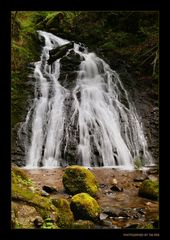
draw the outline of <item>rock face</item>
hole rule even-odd
[[[154,200],[158,200],[159,194],[159,185],[158,181],[146,180],[145,179],[142,183],[142,184],[139,189],[139,196],[147,198]]]
[[[114,54],[111,51],[109,54],[105,52],[101,55],[99,51],[99,56],[103,58],[111,67],[113,69],[117,71],[123,83],[129,94],[129,96],[133,101],[140,116],[144,125],[145,136],[146,136],[148,142],[149,148],[157,164],[159,155],[158,130],[159,122],[158,92],[157,86],[157,82],[155,79],[144,76],[141,77],[141,73],[136,73],[122,56]],[[69,42],[69,43],[51,50],[49,52],[50,57],[47,62],[53,67],[54,61],[60,58],[60,72],[59,81],[61,85],[69,90],[71,90],[76,86],[77,71],[81,62],[84,59],[72,49],[74,44],[73,42]],[[67,119],[65,124],[68,126],[68,131],[70,136],[66,140],[67,133],[64,133],[65,137],[63,140],[61,151],[62,157],[68,165],[81,164],[77,151],[77,147],[79,140],[77,125],[77,119],[72,125],[70,122],[70,118],[72,114],[71,109],[72,104],[73,100],[73,96],[71,92],[69,93],[64,103],[66,111]],[[21,139],[19,140],[17,134],[19,127],[22,123],[18,123],[18,126],[15,127],[15,135],[16,146],[12,147],[11,155],[12,159],[12,162],[20,166],[24,166],[25,162],[24,157],[25,157],[24,146],[26,137],[29,140],[31,135],[31,125],[25,132],[23,131],[20,135]],[[95,157],[96,155],[98,160],[98,152],[95,149],[93,150]],[[77,92],[77,97],[79,101],[81,97],[79,93],[81,92]],[[80,50],[84,51],[84,47],[80,47],[79,51]],[[33,85],[29,88],[33,91]],[[34,80],[32,80],[31,84],[34,85]],[[69,49],[69,52],[66,56],[66,53]],[[32,69],[35,65],[31,65]],[[26,131],[29,134],[26,136]],[[94,148],[93,143],[92,144],[92,148]]]
[[[158,80],[154,79],[154,77],[150,74],[144,73],[144,69],[142,69],[138,66],[136,67],[130,63],[128,58],[116,52],[112,51],[104,51],[101,49],[96,49],[98,55],[106,61],[110,66],[113,69],[118,73],[127,91],[130,98],[133,102],[142,121],[146,139],[148,143],[148,147],[156,163],[160,162],[159,161],[159,129],[158,131],[159,125],[159,97]]]
[[[48,61],[53,70],[53,62],[60,58],[60,75],[58,80],[62,86],[71,91],[66,98],[64,103],[65,107],[66,115],[66,120],[65,124],[68,131],[64,136],[61,149],[62,159],[64,159],[67,165],[73,165],[78,163],[79,155],[78,157],[77,148],[79,139],[77,125],[77,120],[72,124],[70,120],[73,113],[71,110],[74,97],[73,99],[72,89],[76,86],[77,72],[81,61],[85,59],[82,57],[72,49],[74,44],[75,43],[72,42],[56,48],[49,51],[50,57]],[[28,149],[25,149],[25,146],[30,146],[30,144],[32,133],[32,126],[33,108],[30,112],[30,119],[27,125],[24,126],[24,117],[22,122],[17,123],[12,132],[13,139],[12,140],[12,145],[11,154],[12,162],[20,166],[25,166],[26,163],[25,160],[26,153]],[[27,105],[31,107],[34,101],[33,99],[34,97],[32,93],[29,99]],[[34,90],[35,79],[30,77],[29,81],[30,81],[32,85],[31,88],[33,92],[33,88]],[[31,66],[32,72],[33,72],[34,67],[33,63]],[[68,140],[65,138],[69,134]],[[69,49],[68,55],[66,54]],[[24,113],[26,117],[27,113]],[[64,162],[62,166],[65,166]],[[77,91],[77,96],[79,93]]]
[[[76,194],[76,195],[72,197],[70,207],[73,212],[76,219],[95,220],[94,221],[98,219],[100,212],[100,208],[96,200],[89,195],[90,194],[84,193],[79,193],[81,194]]]
[[[77,72],[79,70],[79,66],[82,60],[85,60],[81,56],[72,49],[71,49],[69,53],[61,58],[60,61],[60,75],[59,79],[58,79],[61,85],[70,90],[74,88],[76,84]]]
[[[71,48],[73,48],[74,44],[74,42],[70,42],[70,43],[64,45],[56,48],[49,51],[50,59],[49,57],[48,62],[49,66],[51,64],[58,59],[62,57],[64,56],[62,55],[65,55],[67,51]]]
[[[87,193],[92,196],[96,196],[96,195],[98,191],[98,185],[95,176],[87,169],[83,167],[79,166],[69,166],[71,167],[67,167],[64,173],[63,178],[63,184],[65,188],[68,193],[73,195],[79,193],[83,192]]]

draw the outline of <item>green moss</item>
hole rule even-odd
[[[96,200],[88,194],[86,193],[79,193],[72,197],[70,206],[76,219],[95,220],[93,221],[97,220],[100,213],[100,208]]]
[[[74,217],[72,212],[70,208],[70,204],[69,203],[66,199],[61,198],[57,200],[53,199],[52,202],[57,209],[57,225],[62,228],[70,228],[70,225],[71,227],[73,220],[74,222]]]
[[[28,78],[28,74],[30,73],[29,69],[27,68],[29,63],[35,61],[39,59],[40,46],[37,43],[36,30],[35,25],[33,22],[33,17],[36,12],[27,12],[19,11],[11,14],[11,31],[12,35],[11,42],[11,117],[11,124],[13,128],[16,123],[23,121],[25,117],[26,111],[25,105],[27,100],[31,93],[30,86],[26,84]],[[16,31],[15,27],[16,25],[18,30]]]
[[[144,180],[141,185],[139,189],[139,196],[144,197],[155,200],[158,200],[159,194],[159,185],[158,181],[146,180]]]
[[[41,229],[59,229],[59,228],[49,216],[48,218],[46,218],[42,226],[41,225]]]
[[[34,206],[36,206],[39,208],[43,208],[50,211],[51,210],[55,210],[55,207],[52,205],[51,200],[46,198],[42,197],[38,191],[31,191],[33,190],[29,188],[34,186],[32,182],[24,171],[18,167],[14,167],[13,166],[11,175],[12,177],[11,181],[12,183],[12,200],[18,201],[22,201]]]
[[[134,161],[134,165],[135,169],[139,170],[142,166],[142,162],[140,158],[135,158]]]
[[[141,224],[137,227],[140,229],[153,229],[154,228],[152,224],[150,223],[146,223],[148,224]]]
[[[48,210],[52,210],[51,204],[50,203],[50,199],[45,199],[47,198],[42,197],[37,193],[32,192],[30,189],[26,188],[20,184],[14,184],[13,182],[12,187],[12,199],[29,203],[30,205],[37,206],[41,208],[44,208]]]
[[[69,202],[66,200],[61,198],[61,199],[56,200],[49,198],[44,197],[40,195],[40,192],[35,189],[32,192],[32,188],[33,184],[27,176],[25,172],[21,169],[17,167],[13,167],[15,168],[12,168],[12,201],[19,203],[19,208],[20,206],[21,210],[23,205],[29,205],[35,208],[36,210],[41,216],[44,220],[44,224],[42,226],[43,229],[56,229],[60,227],[61,228],[70,228],[73,221],[74,221],[74,217],[72,211],[71,213]],[[29,226],[25,227],[25,222],[21,222],[17,221],[17,214],[15,213],[15,209],[13,205],[12,206],[13,211],[12,214],[12,227],[15,228],[34,228],[34,226],[30,224]],[[53,220],[51,220],[52,214],[53,216]]]
[[[16,166],[13,166],[12,169],[12,174],[15,174],[16,177],[16,175],[19,176],[24,180],[28,180],[28,176],[26,172],[22,169]]]
[[[92,196],[96,196],[96,195],[98,191],[98,185],[95,176],[87,169],[83,167],[74,165],[76,166],[71,166],[67,167],[64,173],[63,178],[63,184],[66,190],[69,194],[75,194],[83,192],[85,192],[91,195]]]

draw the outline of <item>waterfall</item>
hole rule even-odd
[[[24,127],[28,131],[27,124],[31,125],[31,136],[25,141],[26,167],[53,167],[70,165],[66,158],[70,142],[74,142],[72,131],[74,130],[78,137],[75,153],[78,159],[77,164],[85,166],[118,166],[133,167],[135,159],[140,158],[143,165],[148,165],[153,163],[153,159],[148,150],[147,146],[147,142],[145,138],[141,120],[138,115],[134,105],[129,99],[128,94],[123,85],[117,73],[110,68],[108,64],[94,53],[88,52],[87,48],[75,43],[63,56],[67,56],[73,51],[80,56],[81,61],[79,65],[79,69],[76,71],[75,86],[71,88],[67,87],[59,81],[61,70],[61,57],[55,60],[52,64],[48,65],[49,51],[58,47],[63,46],[70,42],[54,35],[43,31],[38,31],[39,37],[44,39],[44,44],[41,54],[40,61],[34,63],[35,95],[34,103],[31,107],[31,115],[29,110]],[[71,107],[66,105],[67,99],[71,99]]]

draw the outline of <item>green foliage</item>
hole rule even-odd
[[[148,180],[144,180],[141,185],[139,189],[139,196],[147,198],[154,200],[158,200],[159,196],[159,182],[157,181]]]
[[[102,49],[106,50],[110,50],[111,51],[115,49],[115,44],[112,40],[112,42],[105,42],[102,46],[101,45]]]
[[[140,229],[153,229],[154,228],[152,224],[150,223],[146,223],[148,224],[141,224],[137,227]]]
[[[96,196],[96,195],[98,191],[98,185],[95,176],[87,169],[83,167],[74,165],[76,166],[71,166],[67,167],[64,173],[63,178],[63,184],[67,192],[71,194],[74,194],[82,192],[86,192],[90,194],[92,196]]]
[[[23,181],[27,181],[31,182],[30,178],[29,180],[28,177],[28,176],[26,172],[22,169],[16,166],[13,166],[12,169],[12,180],[16,181],[15,182],[19,179]]]
[[[71,209],[73,212],[75,219],[80,219],[91,220],[95,221],[98,219],[100,212],[100,208],[96,200],[87,193],[81,193],[74,195],[71,200],[71,204],[70,205]]]
[[[42,224],[41,229],[59,229],[59,228],[50,217],[49,217],[45,219],[43,225]]]
[[[12,191],[11,193],[12,201],[16,202],[20,202],[25,204],[34,207],[44,220],[44,224],[42,226],[43,229],[55,229],[60,227],[61,228],[70,228],[74,219],[73,213],[70,209],[70,205],[68,201],[62,198],[60,199],[55,200],[50,198],[51,197],[48,198],[41,196],[40,192],[34,188],[34,185],[27,175],[23,170],[18,167],[13,167],[12,170],[11,174],[12,178]],[[13,228],[25,228],[24,222],[23,225],[21,223],[17,223],[17,212],[14,206],[12,207],[13,211],[13,216],[12,220]],[[51,215],[53,215],[53,220],[51,219]],[[28,228],[32,228],[31,224]]]
[[[30,88],[26,84],[29,72],[27,67],[30,62],[35,61],[39,57],[38,54],[40,49],[35,40],[36,33],[36,29],[33,23],[33,16],[36,14],[33,12],[26,12],[21,11],[17,12],[11,12],[11,31],[12,35],[11,42],[11,117],[11,121],[12,127],[17,123],[21,121],[25,118],[25,114],[26,109],[25,105],[27,100],[30,93]]]
[[[134,158],[134,166],[136,170],[137,168],[137,170],[141,168],[142,168],[142,162],[140,158],[136,158],[135,160]]]
[[[43,208],[50,211],[51,210],[55,210],[55,207],[52,205],[51,200],[46,198],[42,197],[38,191],[33,191],[28,187],[33,187],[34,189],[34,186],[32,182],[27,176],[24,171],[17,167],[16,167],[12,168],[11,176],[13,178],[11,179],[12,185],[12,199],[25,202],[33,206],[37,206],[39,208]]]

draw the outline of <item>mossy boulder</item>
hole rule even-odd
[[[74,215],[75,219],[80,219],[96,221],[98,219],[100,212],[101,211],[99,206],[96,200],[87,193],[81,193],[74,195],[71,200],[70,207]]]
[[[44,228],[50,229],[67,228],[71,225],[74,220],[73,212],[71,212],[69,203],[67,200],[63,199],[54,200],[49,197],[45,197],[41,196],[41,192],[37,190],[32,181],[28,177],[26,171],[20,168],[16,167],[12,167],[12,174],[11,172],[12,180],[12,205],[11,212],[12,210],[11,217],[11,228]],[[42,226],[37,226],[34,222],[35,217],[42,218],[44,222],[43,222]]]
[[[75,166],[71,166],[67,167],[64,173],[63,178],[63,184],[65,188],[66,192],[73,195],[79,193],[84,192],[89,194],[94,197],[95,197],[98,191],[98,185],[95,177],[89,170],[85,168],[80,166],[74,165]]]
[[[53,199],[52,201],[53,205],[57,208],[57,225],[62,228],[70,228],[70,227],[72,224],[74,220],[74,216],[70,208],[70,204],[69,203],[66,199],[62,198],[58,199]]]
[[[146,179],[148,180],[144,180],[141,185],[139,189],[139,196],[147,198],[154,200],[158,200],[159,194],[159,185],[158,181],[154,181],[150,180]]]

